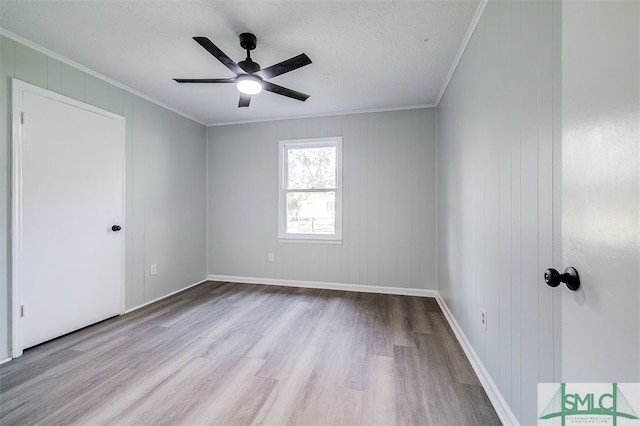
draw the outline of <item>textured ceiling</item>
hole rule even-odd
[[[434,105],[480,5],[480,0],[407,1],[320,1],[316,0],[248,1],[79,0],[71,1],[0,0],[0,27],[155,99],[204,123],[212,124]],[[305,103],[266,92],[253,97],[250,108],[237,108],[238,94],[233,84],[177,84],[172,78],[226,78],[234,75],[193,40],[193,36],[206,36],[236,62],[244,59],[245,53],[240,47],[237,35],[243,32],[252,32],[258,37],[258,44],[251,57],[264,68],[304,52],[313,60],[312,64],[272,79],[273,83],[311,94]]]

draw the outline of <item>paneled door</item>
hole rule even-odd
[[[21,350],[121,313],[124,307],[124,171],[125,121],[123,117],[13,79],[13,180],[13,243],[12,252],[13,326],[12,352],[14,357],[22,354]]]

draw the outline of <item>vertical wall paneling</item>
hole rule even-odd
[[[47,57],[31,49],[25,49],[20,47],[20,45],[16,45],[16,47],[14,55],[15,77],[26,82],[42,87],[47,87]]]
[[[109,84],[93,76],[87,75],[85,74],[84,88],[85,94],[85,102],[107,110],[110,107],[109,102]]]
[[[208,266],[209,274],[217,275],[415,288],[435,290],[435,161],[436,111],[432,109],[413,110],[368,114],[360,114],[213,127],[208,129],[209,253]],[[310,137],[343,136],[343,245],[285,243],[277,242],[278,140]],[[275,253],[275,262],[267,262],[268,252]]]
[[[538,212],[538,256],[537,278],[534,284],[538,290],[538,306],[548,306],[552,308],[549,315],[539,315],[538,320],[538,382],[552,382],[554,378],[554,363],[555,351],[555,344],[547,344],[543,340],[549,336],[554,336],[554,326],[555,312],[553,292],[546,289],[540,279],[540,273],[551,265],[555,264],[554,205],[553,193],[555,189],[553,164],[554,146],[554,120],[558,119],[553,106],[554,74],[554,19],[553,15],[557,10],[553,7],[544,7],[538,4],[537,13],[538,17],[537,46],[538,61],[546,66],[537,68],[536,98],[538,105],[537,111],[538,143],[538,168],[537,172],[539,189],[537,198]],[[551,48],[541,48],[545,46],[551,46]]]
[[[10,228],[9,205],[11,125],[10,112],[10,77],[14,77],[64,95],[125,116],[126,120],[125,211],[126,237],[126,305],[128,309],[200,281],[206,277],[206,224],[205,207],[206,131],[205,127],[61,62],[0,35],[0,129],[0,168],[2,175],[0,182],[0,301],[0,311],[3,316],[0,329],[0,360],[9,356],[10,311],[8,301],[9,289],[9,242],[7,232]],[[158,260],[158,275],[152,280],[147,276],[149,259]]]
[[[558,348],[556,343],[560,325],[557,320],[557,296],[541,279],[542,271],[554,262],[555,240],[554,221],[557,214],[554,210],[554,151],[559,142],[553,128],[558,119],[554,114],[554,75],[558,39],[554,35],[558,9],[553,2],[515,1],[489,1],[438,108],[438,289],[516,418],[523,424],[536,424],[537,382],[554,380]],[[480,308],[487,309],[488,319],[486,332],[480,322]]]
[[[539,142],[538,123],[538,110],[540,106],[537,94],[538,56],[538,46],[539,42],[538,26],[539,18],[537,12],[538,2],[522,2],[521,27],[522,36],[521,40],[522,60],[521,82],[524,95],[521,99],[521,116],[520,120],[521,138],[521,223],[522,227],[520,251],[522,257],[520,265],[520,283],[522,295],[520,333],[522,337],[521,344],[522,376],[521,393],[522,408],[521,418],[534,419],[536,407],[528,401],[536,401],[536,387],[538,375],[538,337],[539,317],[538,312],[542,307],[538,305],[538,288],[543,284],[540,278],[540,271],[538,267],[538,234],[543,231],[539,229],[538,202],[538,146]],[[551,294],[550,288],[542,289]],[[543,247],[548,250],[553,247]]]
[[[85,101],[85,73],[67,64],[62,64],[62,94],[69,97],[82,101]]]
[[[47,58],[47,87],[48,89],[57,93],[62,93],[62,85],[63,79],[62,75],[63,65],[60,61],[52,58]]]
[[[522,206],[521,202],[522,190],[522,175],[521,164],[522,148],[521,131],[519,124],[522,114],[520,107],[520,101],[524,96],[525,87],[518,81],[518,77],[522,72],[521,65],[523,55],[521,23],[522,17],[522,2],[515,1],[511,2],[512,13],[510,21],[510,33],[513,37],[510,52],[510,58],[509,62],[510,72],[509,88],[513,90],[512,97],[507,100],[507,104],[512,106],[510,119],[513,124],[512,135],[513,139],[506,141],[507,145],[511,144],[511,176],[512,180],[511,193],[512,210],[511,223],[511,257],[511,263],[510,284],[512,288],[512,297],[510,306],[512,310],[512,325],[510,342],[512,350],[511,388],[511,395],[506,395],[506,399],[515,415],[521,419],[522,407],[522,368],[522,338],[521,330],[522,318],[522,286],[520,281],[522,256],[521,248],[522,234]]]
[[[129,269],[127,273],[131,290],[127,289],[126,296],[128,306],[136,306],[152,299],[148,299],[145,294],[145,281],[148,274],[145,239],[145,172],[146,164],[144,157],[146,148],[144,143],[136,143],[126,151],[131,154],[130,161],[132,168],[127,176],[127,188],[129,192],[126,198],[130,199],[129,214],[125,217],[130,221],[133,233],[129,237],[133,252],[131,256],[127,254]],[[142,113],[142,100],[133,97],[129,102],[131,106],[132,122],[127,128],[127,132],[131,134],[133,140],[144,140],[140,130],[145,127],[137,123],[145,118]]]

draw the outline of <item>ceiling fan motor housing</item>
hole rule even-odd
[[[256,47],[257,40],[256,36],[250,33],[243,33],[239,35],[240,43],[241,47],[246,50],[254,50]]]

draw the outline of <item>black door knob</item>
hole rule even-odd
[[[576,269],[572,267],[567,267],[564,273],[560,274],[556,269],[551,268],[546,270],[544,274],[544,278],[547,285],[551,287],[557,287],[563,281],[569,289],[573,291],[577,291],[580,287],[580,281],[578,273]]]
[[[122,229],[121,226],[117,225],[114,225],[111,227],[112,231],[117,232],[121,230]]]
[[[544,279],[547,285],[551,287],[556,287],[560,284],[561,280],[559,272],[555,269],[551,268],[545,271],[544,275]]]

